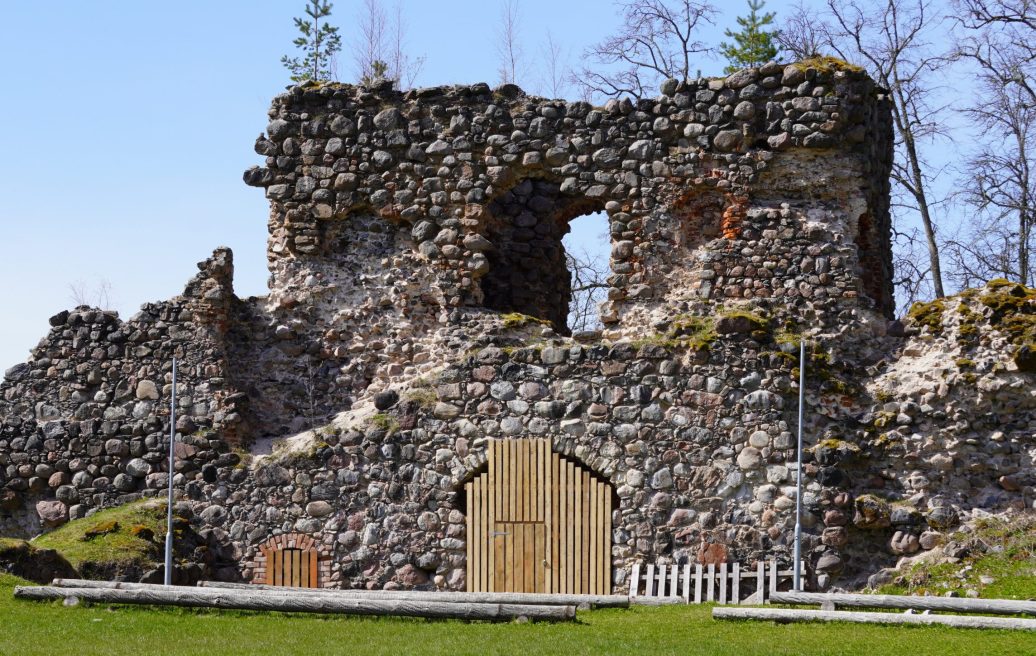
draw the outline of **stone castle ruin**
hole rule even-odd
[[[35,534],[96,509],[163,493],[173,356],[179,360],[175,485],[195,530],[214,543],[202,564],[219,578],[264,582],[302,556],[309,584],[330,587],[486,588],[483,558],[503,523],[528,525],[525,546],[548,569],[569,550],[596,548],[597,588],[623,590],[630,563],[789,558],[794,526],[798,342],[808,338],[804,552],[814,586],[850,585],[903,556],[934,547],[959,522],[979,513],[1033,507],[1036,420],[1033,358],[1014,320],[1035,314],[1036,291],[1002,282],[921,308],[907,327],[893,319],[888,178],[894,138],[885,94],[864,73],[826,61],[750,68],[723,79],[666,82],[655,99],[610,101],[604,106],[529,97],[514,85],[441,87],[412,90],[305,84],[273,99],[268,128],[254,146],[265,162],[244,175],[269,198],[269,295],[245,300],[234,295],[232,253],[218,249],[180,295],[125,320],[85,306],[57,314],[29,362],[9,369],[0,388],[0,534]],[[572,334],[565,321],[572,288],[561,241],[574,217],[604,211],[611,240],[609,287],[599,332]],[[582,529],[590,542],[557,546],[563,523],[592,507]],[[484,488],[515,483],[518,510]],[[557,574],[532,572],[538,589],[561,589]]]

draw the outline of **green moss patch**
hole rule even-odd
[[[523,327],[532,324],[536,324],[548,327],[552,325],[549,321],[525,314],[516,312],[502,314],[503,328],[511,329]]]
[[[1006,337],[1010,344],[1014,347],[1013,358],[1020,371],[1027,372],[1036,372],[1036,289],[1001,279],[996,279],[989,282],[979,297],[980,303],[990,310],[989,322],[994,328]]]
[[[907,319],[914,325],[919,328],[926,328],[933,333],[941,333],[946,307],[945,299],[937,299],[929,302],[917,302],[913,304],[907,314]]]
[[[790,65],[803,69],[813,68],[822,73],[828,73],[838,71],[844,71],[858,73],[864,72],[863,68],[836,57],[828,56],[817,56],[796,62]]]
[[[708,348],[717,337],[714,318],[689,315],[678,315],[674,319],[666,333],[666,338],[676,341],[680,345],[696,350],[703,350]]]

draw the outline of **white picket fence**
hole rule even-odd
[[[769,593],[776,592],[781,582],[791,580],[795,574],[792,568],[780,570],[775,559],[768,562],[757,562],[754,568],[747,568],[738,563],[710,565],[695,564],[675,565],[634,563],[631,569],[629,591],[629,597],[661,598],[665,597],[682,599],[686,603],[716,602],[720,604],[762,604],[768,599]],[[799,571],[805,576],[804,563]]]

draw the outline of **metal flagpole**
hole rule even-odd
[[[795,591],[801,591],[801,536],[802,494],[802,466],[803,432],[804,400],[806,362],[805,357],[805,339],[800,339],[800,368],[799,391],[798,418],[797,461],[796,490],[796,514],[794,540],[794,561],[793,565],[794,577],[793,586]]]
[[[167,524],[167,531],[165,543],[165,562],[164,585],[168,586],[172,585],[172,557],[173,535],[173,488],[174,466],[174,452],[176,429],[176,357],[172,358],[172,390],[171,399],[168,477]]]

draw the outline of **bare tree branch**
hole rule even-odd
[[[585,248],[574,251],[566,250],[566,263],[571,276],[571,298],[568,317],[568,324],[571,331],[575,332],[600,329],[602,325],[599,314],[599,305],[605,300],[608,287],[607,278],[610,272],[607,255],[596,254]]]
[[[799,0],[798,4],[793,7],[786,14],[776,34],[776,40],[781,49],[791,54],[795,59],[800,60],[821,56],[824,46],[826,37],[822,24],[818,22],[815,10],[807,7]]]
[[[587,64],[574,79],[586,97],[614,97],[629,95],[639,99],[653,93],[661,80],[668,78],[686,79],[691,77],[692,58],[696,55],[704,56],[713,49],[695,37],[699,24],[711,22],[716,10],[708,1],[682,0],[620,0],[617,4],[622,13],[623,23],[618,34],[608,38],[585,51],[584,58]]]

